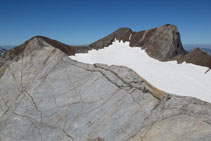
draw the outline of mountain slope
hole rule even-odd
[[[36,37],[28,42],[24,50],[19,46],[22,51],[16,54],[10,61],[6,61],[0,68],[5,70],[0,77],[0,129],[1,140],[7,141],[12,140],[48,141],[57,140],[72,140],[76,141],[87,140],[123,141],[133,140],[134,141],[140,140],[144,141],[151,140],[161,141],[166,140],[210,140],[211,126],[211,104],[199,100],[194,98],[177,96],[160,91],[151,85],[132,70],[126,67],[101,65],[99,64],[91,65],[78,62],[71,59],[63,52],[59,49],[53,46],[42,38]]]

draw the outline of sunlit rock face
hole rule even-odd
[[[0,140],[7,141],[15,140],[22,141],[28,140],[33,141],[72,140],[77,141],[90,140],[119,141],[130,141],[128,140],[140,141],[157,140],[155,141],[172,140],[211,140],[211,104],[199,100],[194,98],[177,96],[166,93],[157,89],[129,68],[121,66],[109,66],[101,64],[90,65],[78,62],[71,59],[63,52],[41,38],[37,37],[27,43],[24,49],[12,59],[5,62],[0,68]]]

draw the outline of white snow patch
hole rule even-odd
[[[145,50],[141,50],[140,47],[135,47],[131,48],[129,45],[129,42],[124,42],[115,40],[110,46],[103,49],[97,50],[92,50],[85,54],[77,54],[74,56],[69,56],[73,59],[83,62],[92,64],[96,63],[100,63],[110,65],[119,65],[126,66],[133,69],[135,71],[142,77],[148,81],[156,87],[169,93],[185,96],[190,96],[198,98],[205,101],[211,102],[211,74],[210,70],[207,74],[203,73],[209,68],[185,63],[179,64],[175,61],[161,62],[151,57],[146,54]]]

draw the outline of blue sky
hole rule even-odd
[[[88,44],[99,39],[121,27],[129,27],[135,31],[143,30],[152,28],[166,24],[173,24],[178,26],[181,36],[183,44],[211,44],[211,0],[129,0],[71,0],[60,0],[56,1],[52,0],[0,0],[0,45],[17,45],[22,43],[33,36],[38,35],[43,35],[63,42],[68,44],[79,45]]]

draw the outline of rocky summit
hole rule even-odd
[[[38,36],[29,40],[21,46],[7,52],[2,61],[0,69],[0,140],[5,141],[56,141],[60,140],[69,141],[168,141],[191,141],[196,140],[207,141],[211,141],[211,104],[194,98],[178,96],[166,93],[156,88],[137,74],[132,70],[123,66],[109,66],[101,64],[97,64],[91,65],[78,62],[69,58],[66,51],[51,40]],[[179,51],[183,52],[180,45],[177,45]],[[129,41],[130,32],[127,39]]]
[[[94,48],[101,48],[105,47],[109,45],[116,39],[118,40],[129,41],[131,47],[140,47],[146,50],[147,54],[151,56],[162,61],[171,59],[173,57],[178,55],[179,54],[183,55],[186,53],[182,46],[181,40],[180,39],[180,35],[176,26],[167,24],[163,26],[145,31],[135,32],[128,28],[121,28],[109,35],[104,38],[99,40],[92,44],[90,46]]]

